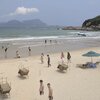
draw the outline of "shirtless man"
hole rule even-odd
[[[40,95],[43,95],[44,93],[44,89],[43,80],[40,80],[40,88],[39,89]]]
[[[48,96],[49,100],[53,100],[53,91],[49,82],[47,85],[49,93]]]

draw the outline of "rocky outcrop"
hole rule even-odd
[[[100,16],[97,16],[97,17],[90,19],[84,21],[82,25],[82,28],[86,28],[89,29],[87,28],[95,30],[100,30]]]

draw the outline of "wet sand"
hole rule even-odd
[[[8,60],[10,58],[15,58],[16,56],[16,51],[18,50],[21,57],[21,58],[26,57],[30,56],[29,55],[28,47],[30,46],[31,48],[31,56],[40,55],[42,53],[46,54],[57,53],[64,51],[67,52],[67,51],[71,51],[87,48],[96,47],[100,47],[100,40],[97,38],[83,38],[79,39],[57,39],[56,41],[52,39],[51,38],[52,42],[50,44],[50,40],[47,40],[47,43],[45,44],[44,40],[40,39],[42,40],[35,40],[19,41],[15,41],[0,43],[0,59],[5,59],[5,52],[4,50],[7,46],[8,49],[7,52],[7,56]],[[3,48],[2,50],[2,46],[4,46],[4,49]]]

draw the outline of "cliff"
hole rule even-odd
[[[96,30],[100,30],[100,16],[97,16],[97,17],[90,19],[84,21],[82,25],[83,28],[90,28]]]

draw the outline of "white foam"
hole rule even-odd
[[[2,38],[1,37],[0,42],[8,42],[12,41],[10,42],[15,41],[23,41],[36,40],[50,39],[84,39],[89,38],[93,39],[91,38],[98,39],[100,38],[100,36],[96,36],[92,37],[94,36],[81,37],[69,35],[70,36],[66,35],[60,35],[58,36],[47,36],[33,37],[25,37],[21,38],[23,37],[19,38]]]
[[[5,39],[1,38],[0,40],[1,42],[10,41],[19,41],[30,40],[34,40],[38,39],[36,40],[41,39],[55,39],[59,37],[57,36],[46,36],[42,37],[29,37],[17,38],[3,38]]]

